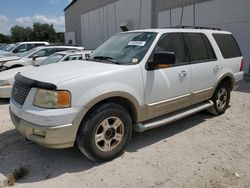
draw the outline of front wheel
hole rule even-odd
[[[84,154],[90,159],[97,162],[101,162],[110,160],[116,157],[122,153],[128,142],[131,136],[132,130],[132,121],[129,113],[121,106],[113,103],[109,103],[98,106],[88,114],[87,118],[83,121],[79,130],[78,133],[76,142],[79,149]]]
[[[225,112],[229,105],[231,94],[231,90],[229,84],[226,82],[221,82],[216,89],[214,94],[212,98],[212,100],[214,104],[213,108],[214,114],[219,115],[223,114]]]

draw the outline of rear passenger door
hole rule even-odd
[[[192,78],[191,85],[191,104],[195,104],[203,101],[210,98],[210,97],[212,93],[215,81],[215,79],[221,68],[213,49],[206,35],[201,33],[183,33],[183,36],[185,40],[189,54],[189,61],[191,65]]]

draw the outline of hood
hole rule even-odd
[[[21,59],[21,57],[17,56],[3,56],[5,57],[0,57],[0,62],[11,61]]]
[[[102,63],[89,61],[72,61],[74,62],[66,61],[68,62],[64,62],[56,64],[52,64],[39,67],[35,69],[25,71],[21,73],[22,76],[35,80],[43,82],[52,83],[56,85],[61,83],[67,81],[83,76],[87,78],[88,77],[93,77],[97,76],[101,74],[108,74],[111,72],[118,71],[124,69],[125,65],[119,65],[106,63]]]
[[[13,80],[16,74],[25,70],[27,70],[35,67],[31,66],[23,66],[25,67],[20,67],[11,69],[1,72],[0,73],[0,80],[7,80],[5,81],[9,80]]]
[[[0,54],[4,56],[8,54],[13,54],[11,52],[0,50]]]

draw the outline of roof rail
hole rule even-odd
[[[219,30],[219,31],[222,29],[218,28],[211,27],[201,26],[175,26],[173,27],[164,27],[167,28],[174,28],[189,29],[200,29],[215,30]]]

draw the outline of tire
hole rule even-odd
[[[221,82],[217,87],[211,100],[213,101],[214,105],[212,110],[214,115],[219,115],[224,114],[229,105],[231,95],[231,91],[230,86],[227,82]]]
[[[97,162],[103,162],[111,160],[115,158],[121,154],[124,150],[127,144],[131,137],[132,133],[132,122],[131,118],[129,114],[122,106],[112,103],[107,103],[98,106],[91,111],[86,118],[81,124],[80,128],[79,128],[76,140],[77,145],[80,151],[91,160]]]

